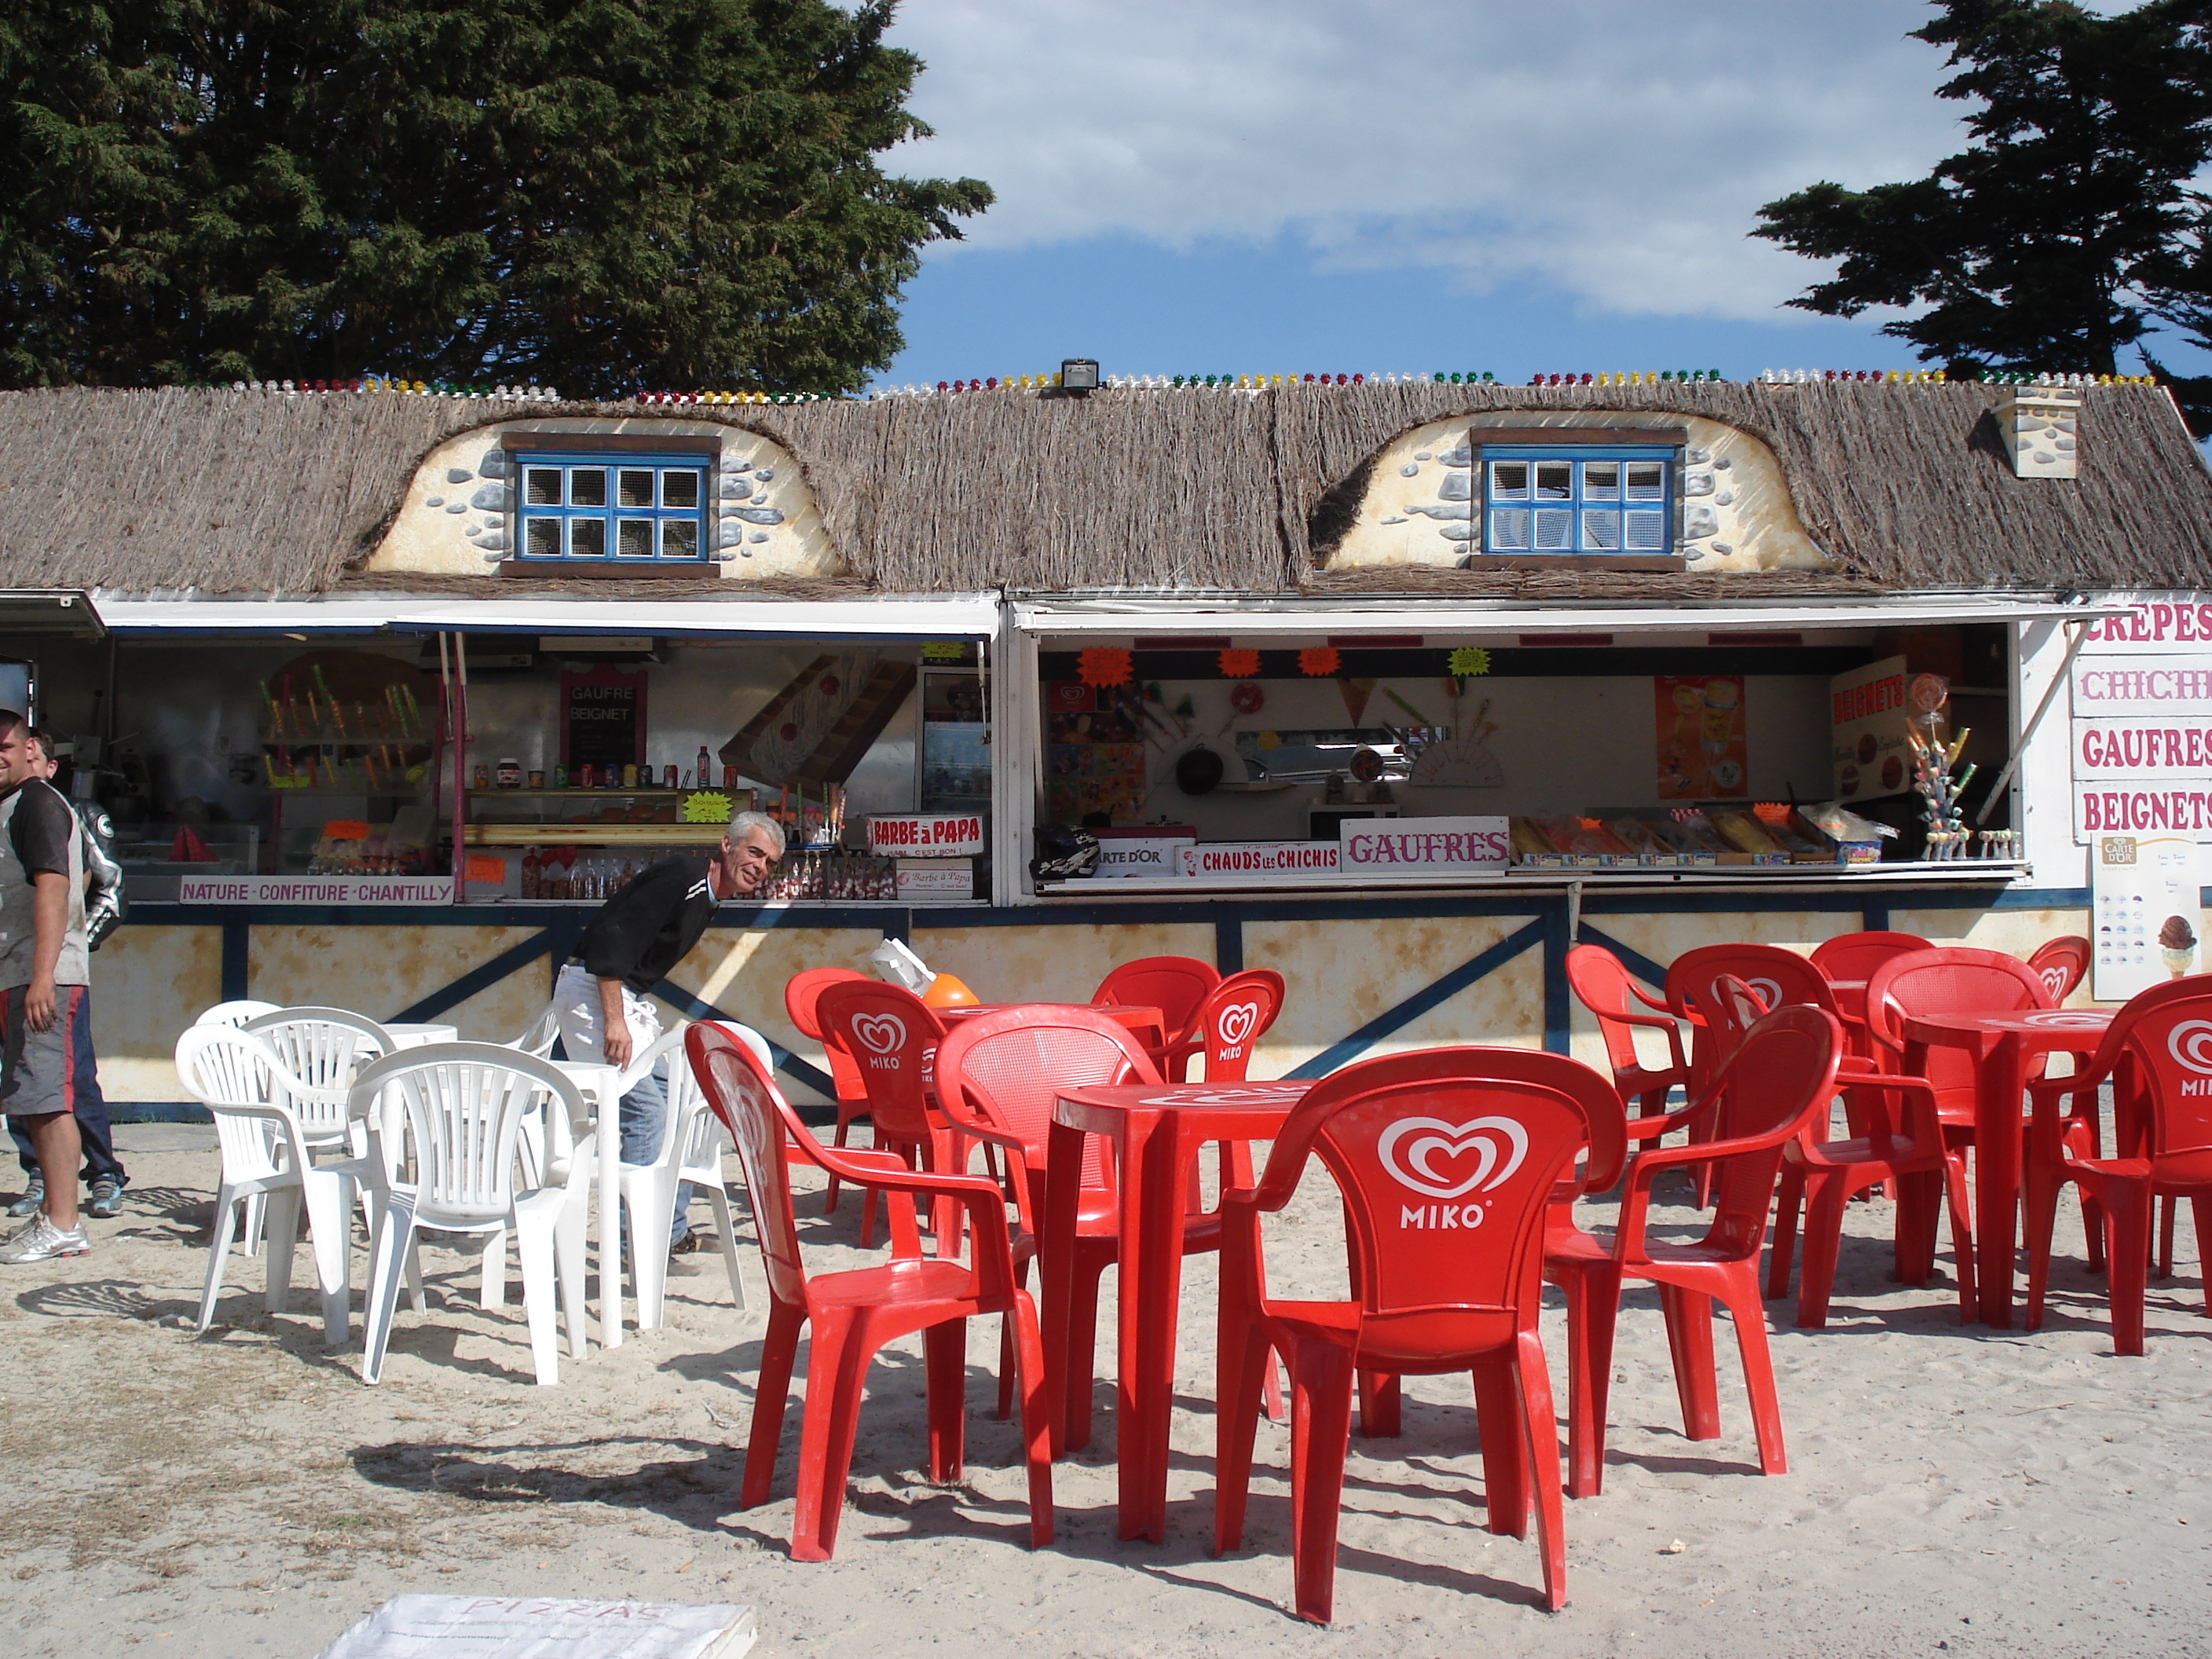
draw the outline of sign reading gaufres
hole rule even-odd
[[[246,876],[239,877],[186,877],[179,880],[179,903],[263,905],[395,905],[447,904],[453,900],[453,882],[447,877],[289,877]]]
[[[2136,601],[2127,616],[2093,620],[2071,675],[2071,814],[2075,842],[2087,846],[2106,834],[2182,834],[2212,842],[2212,604],[2193,596],[2160,596]]]

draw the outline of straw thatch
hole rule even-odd
[[[491,422],[549,416],[674,416],[725,423],[769,437],[798,459],[831,538],[865,591],[1189,589],[1661,599],[1941,588],[2212,588],[2212,480],[2162,390],[2095,387],[2084,393],[2078,480],[2019,479],[2010,471],[1989,414],[1997,389],[1970,385],[1693,383],[1638,387],[1469,386],[1419,382],[1352,387],[1103,392],[1084,399],[1010,392],[785,405],[547,404],[383,394],[288,395],[221,391],[43,391],[0,394],[0,586],[305,594],[358,586],[516,594],[507,580],[366,578],[356,574],[422,459],[443,441]],[[1459,413],[1698,415],[1745,428],[1778,454],[1807,532],[1837,561],[1834,573],[1659,576],[1577,571],[1321,571],[1357,477],[1390,439],[1414,427]],[[622,584],[625,597],[732,592],[741,584]],[[576,580],[564,590],[615,598],[614,585]]]

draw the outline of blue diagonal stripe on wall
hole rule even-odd
[[[1526,951],[1542,944],[1548,923],[1540,918],[1510,934],[1372,1019],[1316,1056],[1285,1074],[1293,1079],[1320,1078],[1356,1058],[1379,1042]]]
[[[676,1006],[690,1018],[749,1024],[734,1015],[718,1008],[665,979],[654,987],[653,994]],[[829,1075],[771,1040],[768,1043],[778,1070],[834,1100],[836,1095],[834,1083]]]
[[[390,1018],[392,1024],[428,1021],[507,977],[551,951],[568,936],[563,930],[549,928],[498,954]]]
[[[1577,942],[1598,945],[1613,953],[1629,971],[1656,992],[1663,991],[1666,969],[1658,963],[1583,921],[1580,927]]]

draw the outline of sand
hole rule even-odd
[[[1791,1472],[1759,1475],[1732,1348],[1722,1333],[1723,1437],[1684,1440],[1655,1300],[1632,1291],[1621,1317],[1607,1491],[1567,1506],[1569,1607],[1543,1613],[1534,1547],[1484,1531],[1473,1416],[1463,1378],[1411,1381],[1401,1439],[1352,1443],[1332,1628],[1291,1617],[1285,1433],[1263,1422],[1247,1547],[1212,1558],[1212,1262],[1194,1259],[1188,1276],[1167,1543],[1115,1540],[1110,1388],[1103,1382],[1097,1444],[1055,1468],[1059,1541],[1028,1550],[1015,1434],[991,1416],[994,1322],[971,1333],[969,1467],[957,1487],[925,1480],[919,1342],[889,1349],[875,1370],[836,1560],[802,1565],[786,1556],[798,1411],[787,1420],[777,1497],[750,1513],[733,1507],[762,1318],[734,1310],[718,1256],[678,1259],[667,1327],[565,1367],[559,1388],[532,1387],[520,1310],[478,1310],[472,1258],[427,1249],[429,1310],[401,1313],[384,1384],[360,1384],[357,1351],[325,1351],[309,1295],[280,1317],[262,1311],[258,1261],[236,1261],[216,1329],[191,1331],[217,1164],[208,1130],[143,1125],[118,1131],[137,1184],[88,1257],[0,1272],[0,1467],[12,1497],[1,1627],[16,1655],[310,1656],[371,1606],[407,1590],[753,1602],[764,1654],[1153,1655],[2154,1655],[2211,1651],[2212,1376],[2195,1249],[2152,1291],[2147,1357],[2115,1358],[2069,1201],[2051,1320],[2035,1335],[1959,1324],[1947,1253],[1924,1291],[1887,1281],[1887,1204],[1853,1205],[1832,1324],[1816,1334],[1787,1328],[1794,1304],[1769,1304]],[[1308,1185],[1272,1243],[1279,1288],[1341,1276],[1333,1208]],[[830,1218],[805,1201],[802,1233],[817,1269],[856,1262],[857,1200]],[[1554,1310],[1545,1330],[1564,1404],[1565,1328]],[[1680,1207],[1660,1210],[1661,1231],[1690,1224]]]

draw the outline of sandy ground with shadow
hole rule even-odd
[[[1055,1468],[1060,1540],[1028,1551],[1015,1433],[990,1415],[996,1322],[970,1333],[969,1463],[962,1484],[926,1481],[919,1341],[887,1350],[874,1372],[836,1560],[807,1566],[786,1557],[799,1412],[787,1420],[775,1499],[747,1513],[733,1505],[763,1319],[733,1309],[719,1256],[678,1259],[667,1327],[564,1367],[559,1388],[533,1388],[520,1310],[479,1310],[471,1256],[428,1249],[428,1310],[401,1313],[384,1384],[360,1384],[357,1351],[325,1351],[309,1295],[277,1317],[262,1310],[258,1262],[236,1258],[215,1330],[191,1331],[217,1167],[210,1131],[146,1125],[118,1131],[135,1183],[124,1218],[99,1224],[88,1257],[0,1273],[0,1469],[10,1494],[0,1628],[20,1655],[309,1656],[383,1598],[410,1590],[747,1601],[759,1607],[762,1655],[2191,1655],[2211,1651],[2212,1333],[2187,1228],[2176,1278],[2153,1285],[2147,1358],[2116,1359],[2069,1201],[2051,1321],[2036,1335],[1959,1324],[1947,1249],[1930,1287],[1904,1291],[1887,1280],[1887,1204],[1852,1205],[1832,1323],[1818,1334],[1789,1329],[1794,1304],[1770,1303],[1791,1473],[1759,1475],[1732,1346],[1721,1333],[1723,1438],[1685,1441],[1654,1297],[1632,1290],[1620,1323],[1607,1491],[1568,1506],[1569,1607],[1540,1612],[1534,1547],[1484,1531],[1473,1412],[1463,1378],[1412,1379],[1402,1438],[1352,1443],[1332,1628],[1291,1619],[1286,1435],[1263,1421],[1246,1548],[1212,1557],[1212,1260],[1194,1258],[1188,1273],[1167,1544],[1115,1540],[1110,1385],[1100,1383],[1097,1443]],[[1279,1289],[1324,1291],[1343,1273],[1334,1199],[1308,1183],[1270,1248]],[[830,1218],[805,1200],[802,1231],[817,1269],[856,1263],[857,1205]],[[1554,1309],[1545,1331],[1564,1407],[1565,1328]],[[1691,1211],[1662,1207],[1663,1226],[1686,1230]]]

